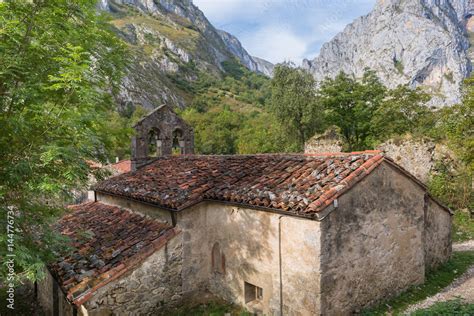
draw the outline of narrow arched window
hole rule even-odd
[[[173,154],[176,155],[184,154],[184,144],[183,133],[180,129],[176,129],[173,133]]]
[[[225,257],[223,253],[221,251],[219,243],[216,242],[213,246],[211,255],[212,265],[212,270],[214,273],[225,274]]]
[[[153,129],[149,131],[148,136],[148,157],[155,157],[160,156],[162,155],[162,151],[161,149],[162,145],[160,135],[160,131],[157,129]]]

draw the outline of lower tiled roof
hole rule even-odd
[[[124,173],[132,171],[131,170],[131,161],[129,160],[123,160],[121,161],[120,161],[111,165],[112,168],[116,171],[120,173]]]
[[[384,158],[378,150],[341,154],[330,154],[314,156],[304,155],[243,155],[221,156],[202,156],[198,155],[161,157],[136,171],[110,178],[96,185],[95,190],[154,204],[160,207],[175,210],[181,210],[203,200],[224,201],[258,207],[263,207],[305,216],[311,216],[319,212],[382,162]]]
[[[117,207],[95,202],[90,202],[71,207],[71,212],[61,218],[56,227],[62,234],[69,237],[75,250],[66,256],[49,265],[49,269],[67,296],[68,300],[78,305],[82,304],[93,295],[96,290],[122,275],[131,269],[164,245],[167,241],[175,235],[176,231],[169,225]]]

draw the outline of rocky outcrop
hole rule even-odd
[[[215,29],[200,10],[189,0],[101,0],[97,3],[99,8],[111,12],[113,17],[112,23],[121,37],[129,44],[132,52],[128,73],[122,84],[122,88],[116,97],[119,108],[126,108],[130,106],[140,105],[150,109],[164,103],[180,107],[185,107],[185,100],[189,98],[189,83],[196,80],[199,72],[204,72],[218,76],[223,70],[221,63],[232,58],[236,58],[246,67],[250,70],[270,76],[273,68],[271,63],[259,59],[256,61],[242,46],[238,39],[226,32]]]
[[[454,154],[445,145],[439,144],[435,144],[431,139],[414,139],[408,136],[402,139],[393,139],[389,140],[384,143],[379,145],[376,149],[383,151],[385,155],[391,158],[398,164],[407,170],[422,182],[427,183],[432,175],[437,172],[437,164],[442,163],[453,167],[457,164],[457,160]]]
[[[255,62],[257,67],[257,71],[267,76],[272,77],[273,77],[273,73],[275,66],[275,65],[270,62],[260,58],[253,56],[252,57],[253,61]]]
[[[333,77],[342,71],[360,78],[367,67],[376,71],[383,83],[389,87],[394,87],[400,84],[408,84],[412,87],[423,86],[434,96],[431,102],[433,106],[451,105],[460,101],[461,94],[460,89],[463,79],[470,75],[471,65],[469,54],[469,30],[466,25],[473,27],[474,0],[378,0],[374,10],[367,15],[357,19],[322,47],[319,56],[312,60],[303,60],[303,67],[309,71],[319,80],[328,76]]]
[[[457,160],[454,154],[445,145],[439,144],[435,144],[432,140],[425,138],[414,138],[410,135],[406,135],[402,138],[395,138],[378,145],[375,149],[381,151],[388,157],[404,168],[422,182],[427,183],[432,175],[437,172],[437,164],[440,163],[453,167],[457,164]],[[330,128],[325,133],[315,135],[305,143],[305,153],[310,155],[343,151],[343,145],[342,138],[336,128]]]
[[[234,36],[222,30],[218,30],[218,32],[224,42],[226,46],[233,55],[247,68],[252,71],[260,73],[265,75],[272,78],[274,65],[266,60],[261,59],[257,57],[250,56],[246,50],[243,47],[238,39]]]
[[[398,164],[403,167],[420,180],[425,183],[429,180],[429,177],[435,165],[435,153],[436,145],[431,141],[426,139],[416,140],[408,138],[409,139],[397,140],[390,140],[378,146],[378,149],[383,151],[386,155],[392,159]]]

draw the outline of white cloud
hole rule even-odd
[[[376,0],[193,0],[194,4],[201,9],[215,27],[222,29],[236,36],[242,43],[245,49],[252,55],[263,58],[275,63],[287,60],[291,60],[299,64],[303,58],[311,59],[315,57],[322,43],[329,40],[355,18],[369,12]]]
[[[251,54],[262,58],[274,63],[290,60],[298,64],[301,62],[307,49],[309,42],[307,38],[300,37],[287,28],[281,25],[270,25],[246,34],[240,38],[244,46],[251,48]]]
[[[267,5],[267,0],[197,0],[193,0],[193,3],[200,8],[199,9],[205,13],[206,17],[215,23],[219,24],[226,23],[230,20],[233,20],[239,17],[244,17],[247,19],[258,16]]]

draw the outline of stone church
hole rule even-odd
[[[451,255],[451,212],[430,195],[423,183],[378,151],[343,153],[207,156],[193,155],[193,131],[166,106],[162,106],[138,123],[133,144],[132,171],[105,180],[94,187],[94,201],[70,207],[70,211],[57,223],[57,230],[70,238],[74,250],[68,255],[49,264],[47,278],[38,285],[39,299],[48,315],[159,315],[201,293],[211,293],[257,314],[274,315],[346,315],[397,294],[411,286],[424,283],[426,271],[446,261]]]

